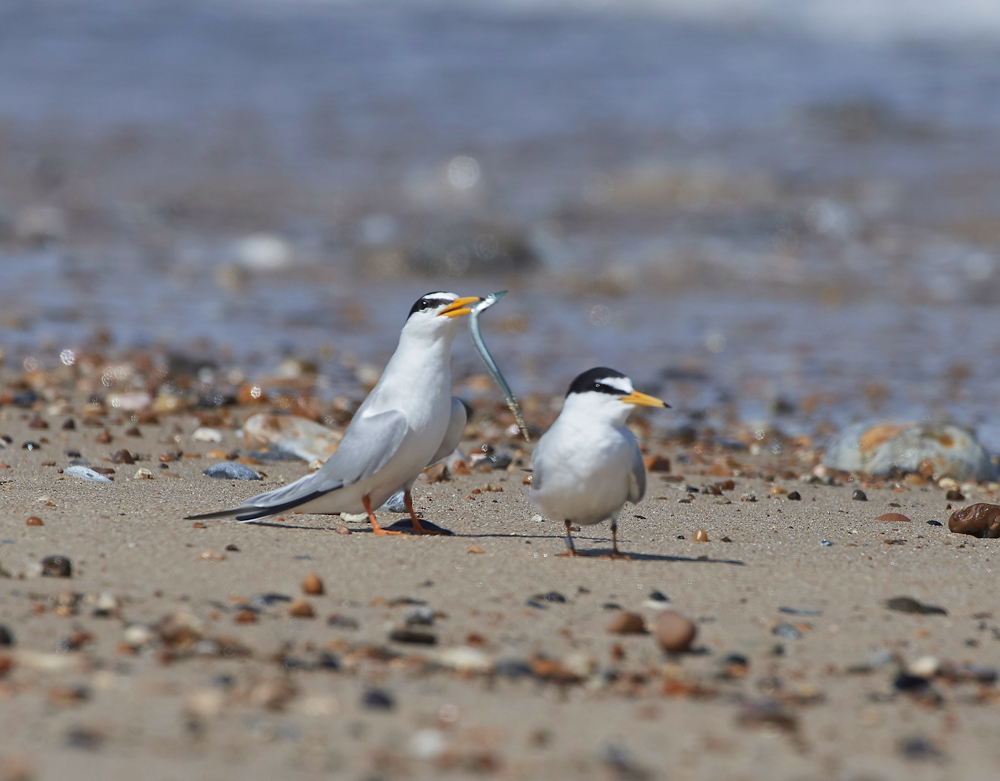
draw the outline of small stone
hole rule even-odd
[[[6,625],[0,623],[0,647],[9,647],[13,645],[15,641],[13,631]]]
[[[197,442],[216,443],[222,442],[223,437],[221,432],[216,429],[204,427],[200,427],[193,432],[192,439]]]
[[[42,558],[41,565],[41,575],[47,577],[53,577],[68,578],[72,576],[72,567],[70,559],[64,556],[58,555],[53,555]]]
[[[112,442],[112,437],[109,431],[105,428],[100,431],[96,436],[94,441],[98,444],[108,444]]]
[[[213,550],[209,550],[201,553],[198,558],[202,560],[220,562],[225,560],[225,556],[217,551]]]
[[[855,489],[852,494],[852,499],[858,501],[867,501],[867,497],[864,491],[860,489]]]
[[[234,613],[234,622],[240,624],[245,624],[256,623],[258,619],[257,615],[253,610],[242,608]]]
[[[437,642],[437,637],[433,634],[429,632],[403,628],[394,630],[389,634],[389,639],[395,642],[412,644],[435,645]]]
[[[902,755],[908,759],[915,760],[940,760],[943,756],[942,752],[929,741],[925,738],[919,736],[903,738],[899,742],[899,750]]]
[[[303,579],[301,587],[304,594],[311,595],[322,595],[324,592],[324,586],[319,576],[314,573],[309,573]]]
[[[31,419],[28,424],[28,427],[32,429],[48,429],[49,425],[46,421],[37,415]]]
[[[645,621],[641,615],[626,611],[620,611],[613,619],[608,626],[606,631],[611,634],[640,634],[645,632]]]
[[[335,528],[335,532],[339,534],[346,535],[352,534],[352,532],[347,526],[339,525]]]
[[[86,481],[97,482],[112,482],[109,478],[88,467],[79,465],[67,467],[62,474],[81,479]]]
[[[361,703],[362,707],[372,710],[381,710],[385,711],[392,710],[395,706],[395,701],[391,694],[385,690],[373,687],[366,690],[362,697]]]
[[[912,521],[905,515],[899,513],[886,513],[877,517],[876,520],[891,523],[908,523]]]
[[[213,478],[222,479],[247,480],[261,480],[260,476],[246,465],[230,461],[215,464],[203,471],[203,475]]]
[[[645,467],[648,472],[658,472],[669,473],[671,470],[670,460],[666,457],[661,455],[649,456],[643,458]]]
[[[567,600],[563,595],[556,591],[552,591],[541,594],[537,594],[531,599],[554,603],[565,603]]]
[[[447,465],[443,463],[439,463],[426,468],[423,472],[426,474],[428,483],[437,483],[451,480]]]
[[[476,545],[472,545],[467,549],[467,553],[472,554],[484,554],[485,552],[480,546]]]
[[[76,426],[75,422],[73,418],[67,418],[63,423],[61,427],[64,430],[75,430]]]
[[[22,444],[22,449],[32,451],[41,449],[41,445],[39,443],[32,441],[27,441]]]
[[[829,547],[833,546],[834,542],[827,540],[820,540],[819,545],[825,547]]]
[[[801,500],[801,494],[797,491],[791,491],[787,496],[787,500],[797,501]]]
[[[152,471],[145,468],[140,468],[134,473],[133,479],[138,480],[151,480],[155,478]]]
[[[673,611],[662,611],[655,621],[654,628],[654,634],[661,647],[666,651],[674,653],[680,653],[689,650],[697,632],[697,627],[693,621]]]
[[[30,516],[26,521],[26,526],[42,526],[44,525],[41,519],[36,516]]]
[[[141,437],[142,435],[140,429],[136,426],[131,426],[124,431],[124,435],[131,437]]]
[[[958,501],[960,502],[965,500],[965,496],[957,489],[951,489],[946,492],[945,497],[947,501]]]
[[[407,613],[404,617],[404,623],[409,626],[416,625],[422,625],[429,626],[434,624],[435,614],[433,609],[428,606],[424,605],[418,607]]]
[[[949,517],[948,526],[951,532],[969,535],[982,538],[993,538],[1000,537],[1000,506],[983,503],[976,503],[956,511]]]
[[[800,639],[804,636],[791,624],[783,622],[775,626],[772,630],[772,634],[787,639]]]
[[[113,454],[111,458],[112,463],[131,465],[135,463],[135,456],[127,450],[123,449]]]
[[[693,540],[697,542],[708,542],[709,538],[707,532],[702,529],[697,529],[693,536]]]
[[[940,522],[936,520],[928,520],[926,523],[927,525],[939,527],[943,526],[944,525]]]
[[[313,607],[309,602],[303,599],[293,600],[289,605],[289,615],[295,618],[313,618],[315,614]]]
[[[888,609],[904,613],[928,615],[932,614],[947,615],[947,611],[941,607],[924,604],[911,597],[905,596],[888,599],[885,604]]]
[[[295,688],[289,679],[284,677],[276,677],[262,680],[256,683],[251,690],[249,696],[250,702],[256,705],[265,707],[270,710],[281,710],[295,695]]]
[[[739,726],[746,728],[772,727],[789,732],[795,732],[797,728],[797,720],[794,714],[790,713],[778,702],[771,699],[761,701],[745,703],[740,709],[737,715],[737,722]]]

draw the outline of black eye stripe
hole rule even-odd
[[[612,379],[627,379],[624,374],[606,367],[598,367],[580,374],[571,384],[567,395],[571,393],[579,393],[593,391],[621,396],[628,392],[601,381]]]
[[[421,297],[413,306],[410,311],[409,315],[428,309],[446,305],[452,302],[450,299],[427,297]]]

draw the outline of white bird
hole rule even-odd
[[[611,518],[612,558],[623,558],[617,547],[617,522],[620,511],[626,502],[638,503],[645,496],[646,472],[637,441],[624,424],[635,406],[669,407],[660,399],[635,391],[630,378],[612,369],[599,367],[580,374],[570,385],[563,408],[556,420],[535,446],[529,498],[551,519],[565,521],[567,551],[564,555],[577,556],[570,531],[573,524],[592,525]]]
[[[381,529],[372,510],[402,488],[404,501],[413,523],[413,533],[438,533],[423,528],[413,510],[410,489],[424,468],[451,453],[457,447],[466,423],[466,409],[459,399],[451,397],[450,350],[457,331],[458,318],[472,312],[468,305],[481,301],[480,297],[460,297],[448,291],[426,294],[414,304],[400,334],[399,344],[377,383],[350,422],[336,451],[319,470],[283,487],[250,498],[237,508],[196,516],[191,519],[235,516],[239,522],[248,522],[293,509],[328,514],[365,512],[376,535],[400,534]]]

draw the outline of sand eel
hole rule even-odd
[[[451,396],[450,350],[457,331],[458,318],[470,314],[470,306],[483,300],[479,297],[460,297],[447,291],[426,294],[414,304],[401,331],[398,346],[378,381],[349,424],[337,450],[318,471],[280,488],[250,498],[237,508],[189,517],[199,519],[235,516],[239,522],[249,522],[294,509],[312,513],[333,514],[366,512],[375,535],[400,534],[380,528],[373,511],[401,488],[404,492],[404,502],[412,520],[413,533],[441,533],[423,528],[413,509],[410,490],[423,469],[456,449],[466,424],[466,409],[460,400]]]
[[[635,391],[629,378],[613,369],[599,367],[580,374],[570,385],[562,410],[550,429],[541,437],[534,451],[530,499],[549,519],[565,521],[567,552],[563,555],[578,556],[571,535],[571,524],[592,525],[611,518],[612,558],[624,558],[617,548],[617,519],[625,502],[638,503],[645,496],[646,472],[637,441],[624,424],[634,406],[669,407],[660,399]]]

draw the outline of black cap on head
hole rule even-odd
[[[449,304],[453,299],[449,297],[449,294],[439,291],[434,291],[423,296],[415,302],[410,311],[408,316],[420,311]]]
[[[625,395],[627,391],[602,382],[610,378],[616,378],[627,379],[626,375],[606,367],[596,367],[577,376],[568,389],[567,396],[574,393],[595,392],[607,393],[614,395]]]

